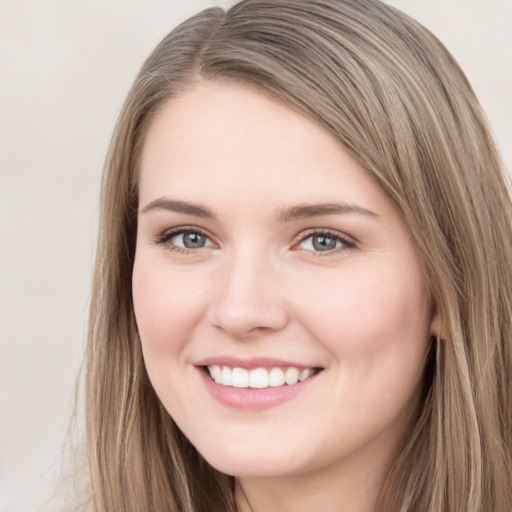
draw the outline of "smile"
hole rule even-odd
[[[262,367],[249,370],[241,367],[235,367],[216,365],[208,365],[206,368],[211,378],[218,384],[229,387],[263,389],[273,387],[292,386],[307,379],[316,374],[318,370],[314,368],[307,368],[287,367],[286,368],[274,367],[269,369]]]

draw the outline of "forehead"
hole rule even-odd
[[[203,199],[223,205],[232,205],[238,201],[248,206],[252,204],[252,200],[301,202],[338,201],[376,203],[389,209],[390,205],[384,193],[357,161],[326,131],[317,124],[283,104],[247,87],[235,84],[203,82],[165,103],[150,125],[142,151],[140,163],[140,202],[152,200],[157,196],[168,194],[189,200]]]

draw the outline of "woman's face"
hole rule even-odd
[[[273,477],[344,471],[355,465],[380,472],[394,455],[416,412],[429,336],[433,328],[428,296],[415,248],[406,228],[387,196],[362,167],[323,129],[282,104],[242,86],[204,82],[168,102],[152,122],[142,152],[140,167],[140,208],[133,285],[134,306],[147,370],[157,395],[179,427],[200,452],[218,470],[241,477]]]

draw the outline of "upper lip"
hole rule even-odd
[[[214,365],[250,369],[280,367],[295,367],[299,369],[314,368],[321,368],[317,365],[306,364],[288,360],[265,357],[259,357],[243,358],[231,356],[212,356],[200,360],[194,363],[195,366],[201,366],[201,367]]]

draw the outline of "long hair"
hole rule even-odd
[[[414,239],[435,310],[442,320],[441,338],[433,340],[419,415],[411,435],[394,464],[379,497],[378,511],[415,512],[480,512],[512,510],[512,208],[506,176],[483,113],[464,74],[447,50],[430,32],[400,12],[375,0],[243,0],[228,10],[209,8],[180,25],[158,45],[141,69],[126,100],[114,132],[104,172],[100,227],[91,306],[86,375],[87,437],[93,511],[101,512],[169,511],[178,512],[235,511],[233,479],[210,467],[175,425],[155,395],[145,370],[132,306],[131,281],[137,226],[138,159],[149,123],[165,102],[201,80],[236,82],[272,96],[325,128],[353,155],[391,198]]]

